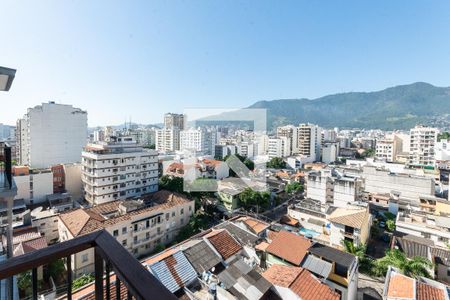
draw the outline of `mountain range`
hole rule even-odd
[[[397,86],[374,92],[352,92],[335,94],[313,99],[287,99],[258,101],[247,108],[262,108],[267,109],[268,121],[268,126],[273,129],[277,126],[288,124],[296,124],[310,122],[326,128],[338,127],[345,128],[368,128],[389,130],[390,129],[407,129],[413,127],[417,124],[428,124],[437,118],[447,119],[450,112],[450,87],[437,87],[423,81],[411,84]]]

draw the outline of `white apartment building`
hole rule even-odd
[[[28,165],[33,168],[47,168],[53,165],[69,163],[80,162],[81,158],[81,152],[87,141],[87,112],[69,105],[57,104],[51,101],[28,109],[27,114],[17,122],[18,127],[17,134],[17,151],[19,160],[18,163],[22,165]]]
[[[321,128],[316,125],[307,123],[309,124],[300,124],[298,128],[298,153],[302,155],[315,157],[314,158],[315,161],[320,158],[321,143],[322,137],[321,132]]]
[[[269,138],[268,143],[268,150],[267,155],[268,153],[269,158],[278,157],[286,157],[290,155],[290,139],[286,137],[282,137],[278,138]]]
[[[298,153],[298,145],[299,139],[298,141],[299,128],[292,125],[285,125],[287,126],[278,127],[277,130],[277,136],[278,138],[285,137],[289,139],[290,147],[288,156]]]
[[[361,191],[362,182],[356,178],[339,174],[333,174],[333,170],[320,170],[322,171],[308,173],[306,180],[306,190],[308,198],[319,201],[322,205],[329,204],[338,207],[345,207],[350,203],[357,201],[360,195]]]
[[[364,188],[365,192],[377,194],[389,194],[394,193],[399,194],[402,198],[417,199],[422,195],[434,195],[435,189],[435,183],[434,179],[430,177],[407,174],[399,173],[394,173],[386,169],[365,165],[361,176],[364,180]]]
[[[147,193],[156,192],[158,189],[158,160],[156,150],[145,149],[136,143],[132,137],[113,137],[110,142],[105,142],[98,144],[89,144],[82,153],[82,177],[85,199],[92,204],[99,204],[116,200],[137,197]]]
[[[26,205],[33,204],[42,203],[47,201],[47,196],[53,194],[53,172],[49,169],[29,169],[28,167],[24,167],[15,167],[13,171],[14,178],[17,188],[17,194],[15,197],[16,200],[23,199]]]
[[[181,131],[180,134],[180,150],[184,150],[196,152],[197,154],[210,155],[214,156],[214,147],[217,142],[217,132],[214,130],[208,130],[203,128],[199,128],[195,129],[191,127],[190,129]]]
[[[436,161],[449,161],[450,159],[450,141],[446,140],[442,140],[438,142],[436,142],[435,149],[435,157]]]
[[[337,161],[338,156],[339,152],[339,143],[337,142],[324,142],[321,149],[322,153],[322,157],[321,161],[327,164],[333,163],[333,162]]]
[[[416,126],[410,130],[410,150],[409,163],[412,165],[433,166],[435,162],[435,146],[437,141],[438,129],[429,127],[420,126]]]
[[[394,134],[393,135],[384,139],[380,139],[376,141],[375,155],[375,159],[377,160],[389,162],[394,162],[398,160],[397,156],[403,152],[403,140],[400,135]]]
[[[128,251],[138,258],[151,253],[157,246],[167,244],[173,241],[181,228],[188,224],[190,217],[194,214],[195,204],[183,195],[163,190],[139,200],[116,201],[100,204],[94,207],[86,209],[80,208],[59,214],[58,230],[61,242],[85,235],[99,229],[104,229],[117,239]],[[75,277],[94,272],[94,249],[92,248],[72,255],[72,268]]]
[[[157,129],[155,133],[156,133],[156,140],[155,147],[157,151],[162,152],[172,152],[180,150],[180,132],[178,128],[169,129],[165,128],[161,129]]]

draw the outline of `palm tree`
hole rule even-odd
[[[397,249],[392,250],[387,250],[385,257],[381,258],[376,261],[376,265],[379,273],[386,274],[388,266],[393,266],[399,269],[403,273],[408,276],[413,277],[417,277],[421,276],[426,277],[431,277],[428,270],[434,266],[428,259],[418,256],[408,259],[404,253]]]
[[[345,251],[356,256],[360,259],[364,257],[365,255],[366,250],[366,246],[364,244],[358,245],[356,246],[353,242],[349,241],[344,241],[344,243]]]

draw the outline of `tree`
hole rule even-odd
[[[299,182],[293,181],[295,182],[290,183],[285,186],[285,192],[289,194],[294,194],[298,192],[302,192],[303,191],[303,187]]]
[[[46,275],[47,279],[50,277],[51,277],[56,281],[58,280],[65,271],[65,265],[63,260],[61,259],[57,259],[59,260],[52,261],[48,266]]]
[[[72,291],[74,291],[94,281],[95,279],[94,275],[90,274],[83,274],[82,276],[72,281]]]
[[[161,189],[165,189],[170,191],[182,193],[184,192],[183,183],[183,178],[179,177],[172,177],[165,175],[159,178],[159,186]]]
[[[421,276],[430,278],[430,275],[428,269],[432,268],[433,264],[427,259],[423,257],[418,256],[408,259],[404,253],[397,249],[388,249],[384,257],[376,260],[376,264],[379,275],[385,275],[387,271],[389,266],[397,267],[401,272],[407,276],[413,277],[417,277]]]
[[[392,232],[395,230],[396,224],[395,226],[395,221],[390,219],[389,218],[386,222],[386,227],[387,231]]]
[[[249,209],[256,206],[256,208],[259,212],[260,207],[262,210],[266,209],[270,206],[271,194],[268,192],[257,192],[250,188],[246,188],[240,195],[239,193],[239,200],[241,204],[245,209]]]
[[[374,264],[374,260],[367,256],[366,255],[366,245],[362,245],[356,246],[352,242],[348,241],[344,241],[344,245],[345,251],[354,255],[358,257],[359,263],[359,271],[366,274],[371,275],[375,275],[374,272],[376,270]]]
[[[281,169],[286,167],[286,162],[280,157],[274,157],[268,162],[267,163],[267,167],[270,168]]]
[[[445,140],[449,140],[450,138],[450,133],[448,132],[441,132],[443,133],[439,133],[437,139],[438,141]]]

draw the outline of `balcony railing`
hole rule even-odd
[[[90,248],[94,248],[95,258],[95,300],[112,298],[120,299],[121,283],[127,288],[128,300],[132,297],[136,299],[177,299],[174,295],[161,284],[152,274],[106,231],[102,230],[64,242],[50,246],[44,249],[35,251],[27,254],[15,257],[0,263],[0,280],[6,279],[27,271],[32,269],[32,299],[38,299],[38,290],[37,269],[39,266],[46,265],[58,259],[66,258],[67,276],[67,282],[66,299],[72,300],[72,278],[71,255],[75,254]],[[116,276],[115,285],[116,296],[111,295],[111,291],[110,272],[114,272]]]

